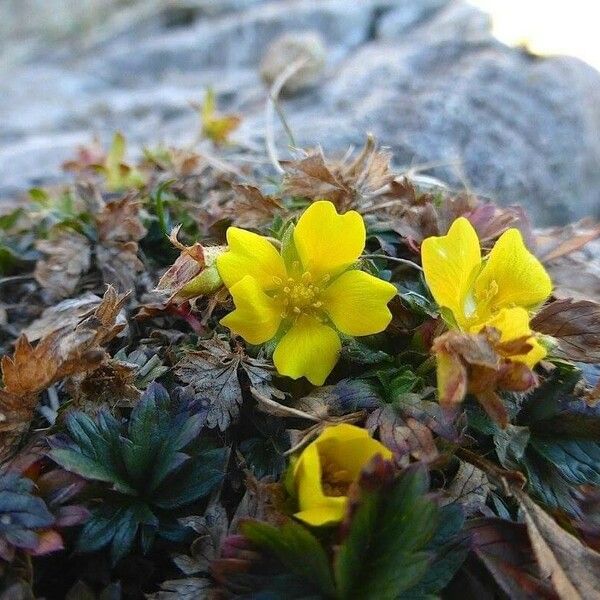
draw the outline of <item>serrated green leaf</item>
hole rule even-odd
[[[265,523],[254,521],[246,521],[241,528],[243,535],[261,549],[267,551],[277,558],[289,571],[309,583],[326,597],[332,597],[336,593],[327,555],[318,540],[304,527],[293,521],[285,523],[280,529]]]
[[[114,566],[118,561],[129,553],[133,544],[140,522],[136,519],[135,515],[131,509],[128,509],[123,512],[120,519],[115,526],[115,533],[112,540],[111,547],[111,561]]]
[[[574,485],[587,484],[600,485],[600,444],[587,440],[559,440],[535,438],[531,440],[531,447],[548,461],[552,463],[565,479],[568,482]]]
[[[377,340],[376,336],[367,336],[360,339],[343,336],[343,344],[341,354],[342,358],[350,362],[360,365],[375,365],[385,363],[389,363],[393,361],[392,357],[384,351],[372,346],[367,342]]]
[[[166,478],[156,490],[153,499],[155,505],[161,508],[168,509],[183,506],[209,494],[222,480],[224,475],[224,463],[225,453],[224,449],[215,449],[197,455],[187,462],[174,474]]]
[[[439,527],[427,548],[434,557],[421,581],[410,590],[409,597],[413,600],[424,600],[428,598],[436,598],[451,580],[466,559],[470,549],[466,539],[461,533],[465,523],[465,516],[459,504],[455,503],[442,507],[440,511]]]
[[[136,494],[136,490],[130,486],[127,482],[120,478],[109,466],[105,466],[82,454],[75,450],[64,448],[57,448],[50,451],[49,456],[57,463],[64,468],[87,479],[95,480],[112,483],[115,489],[123,493],[134,495]]]
[[[407,469],[390,489],[364,492],[360,503],[353,517],[347,538],[340,547],[335,562],[335,573],[339,597],[343,599],[390,600],[409,596],[402,596],[420,581],[428,568],[430,556],[426,549],[436,530],[438,518],[438,509],[434,502],[426,496],[429,485],[427,473],[423,466]]]

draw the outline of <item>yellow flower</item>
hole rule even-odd
[[[393,457],[390,450],[369,436],[367,430],[348,424],[340,424],[326,428],[318,438],[305,448],[293,467],[293,479],[300,511],[295,514],[297,518],[312,526],[331,524],[341,521],[345,515],[348,499],[347,495],[350,484],[356,481],[362,469],[376,454],[388,461]]]
[[[532,335],[529,325],[529,313],[548,298],[552,290],[551,279],[538,259],[528,251],[518,230],[510,229],[502,234],[487,257],[482,260],[479,240],[473,227],[467,219],[462,217],[454,221],[447,235],[424,239],[421,250],[425,279],[437,303],[450,311],[456,324],[461,330],[471,333],[479,332],[486,326],[496,327],[501,333],[501,343]],[[534,336],[527,341],[533,347],[527,354],[511,357],[512,361],[522,362],[533,368],[547,353]]]
[[[284,258],[266,237],[231,226],[227,232],[229,250],[217,258],[217,268],[235,303],[235,309],[220,322],[252,344],[262,344],[282,333],[273,356],[275,367],[280,374],[296,379],[304,376],[315,385],[322,385],[337,362],[341,348],[338,332],[352,336],[369,335],[383,331],[392,319],[387,304],[397,292],[393,285],[364,272],[351,268],[363,251],[365,244],[365,226],[362,218],[355,210],[339,215],[331,201],[316,201],[302,214],[293,232],[293,256]]]

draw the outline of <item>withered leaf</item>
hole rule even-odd
[[[2,357],[1,364],[4,386],[0,393],[0,462],[10,457],[21,436],[28,428],[39,400],[39,393],[55,382],[78,373],[82,373],[94,369],[104,361],[106,354],[101,346],[111,340],[125,327],[125,321],[119,316],[127,296],[120,296],[109,286],[99,306],[82,316],[78,324],[69,331],[66,327],[53,332],[43,337],[34,348],[24,335],[17,340],[14,355]]]
[[[477,512],[485,503],[490,490],[490,483],[485,472],[473,465],[464,461],[460,461],[459,469],[447,490],[449,501],[457,501],[462,505],[466,515],[468,516]]]
[[[72,328],[79,322],[81,318],[99,305],[102,299],[95,294],[87,291],[86,293],[76,298],[66,299],[53,306],[48,307],[39,318],[34,321],[27,327],[22,332],[31,343],[58,330],[65,328]]]
[[[199,343],[203,350],[187,352],[178,365],[176,371],[179,378],[193,388],[196,396],[206,399],[210,404],[207,417],[207,425],[212,428],[217,427],[224,432],[238,416],[242,399],[242,387],[245,377],[250,385],[270,397],[272,390],[270,383],[271,375],[267,363],[246,356],[239,345],[232,351],[228,342],[218,337]]]
[[[600,363],[600,304],[591,301],[566,299],[553,302],[543,307],[531,321],[531,326],[535,331],[552,336],[558,340],[559,348],[553,352],[563,358],[588,363]]]
[[[264,195],[257,187],[250,185],[232,184],[232,188],[235,193],[234,199],[228,208],[227,214],[237,226],[250,229],[255,228],[259,228],[271,222],[274,217],[283,211],[283,205],[276,197]]]
[[[433,462],[438,458],[439,454],[430,429],[420,422],[411,417],[403,419],[392,405],[387,405],[372,412],[367,419],[366,426],[371,431],[378,431],[382,443],[392,450],[397,461],[404,466],[408,466],[411,458],[425,462]]]
[[[96,261],[102,273],[104,282],[110,285],[114,285],[119,291],[128,291],[135,288],[136,273],[143,269],[143,265],[138,256],[138,241],[145,236],[146,230],[139,217],[139,203],[129,196],[108,203],[96,217],[96,223],[99,241],[96,250]]]
[[[209,578],[191,577],[181,579],[169,580],[162,582],[160,591],[145,596],[149,600],[197,600],[205,598],[209,598],[209,591],[213,584]]]
[[[561,600],[570,600],[600,598],[600,554],[584,545],[575,537],[563,529],[541,508],[522,491],[516,490],[515,495],[523,512],[531,544],[543,578],[550,580],[554,589]]]
[[[111,359],[99,365],[96,369],[79,374],[74,374],[69,381],[68,389],[73,402],[73,407],[95,413],[104,403],[113,406],[131,406],[140,398],[140,392],[134,384],[136,379],[136,366],[116,360]]]
[[[528,539],[526,527],[522,524],[495,518],[481,518],[468,521],[466,527],[474,553],[485,566],[501,589],[513,600],[529,600],[536,598],[551,600],[556,600],[556,595],[548,583],[542,579]]]
[[[544,263],[550,262],[579,250],[589,242],[600,236],[600,225],[596,224],[591,224],[584,220],[577,223],[572,223],[565,226],[539,232],[537,236],[540,244],[543,248],[541,259]]]
[[[36,281],[55,298],[66,298],[76,290],[81,276],[90,269],[91,255],[90,243],[86,237],[72,230],[64,229],[54,229],[47,240],[41,240],[36,243],[37,249],[45,255],[36,264],[34,274]]]
[[[219,557],[221,546],[228,532],[229,522],[225,508],[217,502],[212,502],[207,509],[203,516],[187,517],[179,521],[184,525],[190,527],[199,535],[194,541],[190,549],[190,555],[178,555],[173,558],[174,562],[186,576],[195,575],[202,572],[208,572],[212,561]]]
[[[313,199],[327,198],[343,211],[356,206],[357,201],[364,201],[374,196],[389,184],[393,178],[389,165],[391,155],[386,151],[378,150],[374,137],[368,136],[365,146],[353,160],[351,154],[338,161],[327,161],[320,149],[311,152],[299,160],[282,163],[286,173],[283,186],[285,194]]]

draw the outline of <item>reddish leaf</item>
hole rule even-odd
[[[563,358],[588,363],[600,363],[600,304],[591,301],[566,299],[556,301],[545,306],[533,319],[531,323],[532,329],[541,333],[552,336],[558,340],[559,347],[555,354]]]

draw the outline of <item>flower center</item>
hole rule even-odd
[[[281,301],[283,309],[282,314],[282,318],[298,316],[303,313],[317,317],[323,303],[319,298],[321,292],[329,279],[328,275],[316,282],[310,272],[305,271],[295,276],[291,276],[284,280],[278,277],[274,277],[274,282],[277,287],[273,297]]]
[[[498,293],[498,286],[496,281],[492,280],[487,288],[477,292],[469,291],[465,299],[463,306],[464,316],[471,322],[476,323],[487,317],[493,310],[492,303],[494,298]]]
[[[346,470],[342,468],[334,462],[329,460],[323,460],[322,465],[322,473],[321,480],[323,491],[326,496],[335,497],[347,496],[351,481],[350,473]]]

